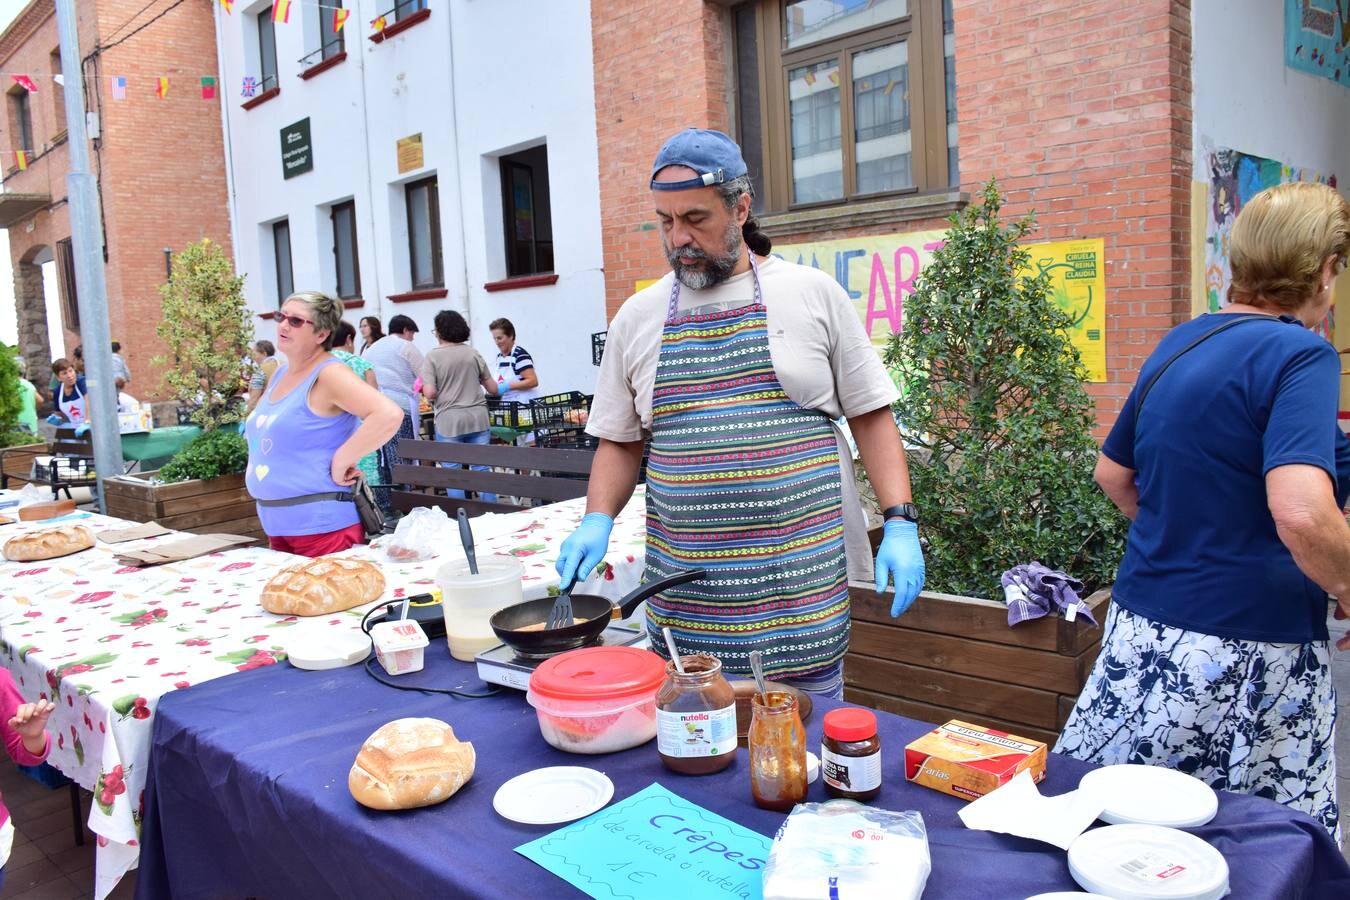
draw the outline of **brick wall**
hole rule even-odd
[[[127,40],[92,57],[84,69],[89,110],[99,113],[103,137],[91,148],[90,161],[98,179],[107,246],[105,272],[110,330],[133,371],[132,394],[142,399],[161,399],[162,391],[149,361],[164,350],[153,329],[160,316],[159,286],[165,282],[164,247],[177,250],[206,236],[230,249],[219,98],[225,86],[218,85],[216,102],[200,99],[200,77],[217,74],[212,0],[186,0]],[[34,5],[0,37],[0,64],[4,71],[39,73],[39,93],[33,96],[33,130],[38,149],[50,147],[26,172],[15,172],[12,153],[3,160],[6,192],[49,194],[53,205],[8,229],[15,268],[70,235],[65,179],[69,164],[68,145],[54,141],[65,129],[64,109],[58,105],[61,90],[51,81],[51,51],[59,45],[51,2]],[[111,45],[166,8],[159,5],[132,18],[139,6],[102,0],[78,5],[82,55],[87,57],[96,44]],[[111,100],[110,77],[124,74],[128,80],[128,100]],[[0,116],[0,148],[14,147],[8,116]],[[155,77],[170,78],[169,98],[160,101],[155,94]],[[78,333],[67,332],[67,345],[73,348],[80,340]]]
[[[1036,240],[1103,238],[1107,295],[1107,383],[1091,386],[1102,425],[1112,423],[1145,358],[1168,329],[1189,316],[1189,182],[1191,162],[1190,0],[1144,0],[1123,4],[1109,0],[954,0],[960,162],[964,190],[970,191],[993,175],[1010,195],[1006,211],[1011,217],[1035,209],[1040,227]]]

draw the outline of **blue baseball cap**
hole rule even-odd
[[[716,130],[688,128],[669,138],[660,149],[653,164],[650,186],[653,190],[671,191],[691,189],[724,183],[747,174],[748,170],[739,147],[728,135]],[[656,182],[656,175],[667,166],[682,166],[693,170],[700,177],[678,182]]]

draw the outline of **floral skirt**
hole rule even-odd
[[[1337,838],[1338,818],[1334,748],[1336,699],[1329,666],[1328,642],[1266,643],[1216,637],[1163,625],[1113,605],[1106,624],[1101,653],[1055,747],[1056,752],[1103,765],[1124,763],[1157,765],[1191,774],[1215,788],[1265,797],[1311,815]]]

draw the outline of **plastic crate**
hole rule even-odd
[[[486,401],[488,411],[490,427],[510,429],[520,431],[529,430],[532,426],[532,417],[529,403],[511,400],[490,399]]]
[[[600,367],[605,346],[607,331],[595,333],[591,334],[592,364]]]
[[[599,439],[584,432],[576,429],[559,429],[540,432],[536,431],[536,447],[547,449],[574,449],[593,450],[597,448]],[[571,477],[584,478],[589,477],[584,475],[569,476],[559,473],[552,477]]]
[[[562,429],[583,430],[589,415],[591,396],[575,391],[563,393],[532,399],[530,405],[533,426],[537,432],[541,429]]]

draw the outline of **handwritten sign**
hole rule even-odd
[[[759,900],[762,896],[762,874],[772,840],[685,800],[655,783],[624,801],[514,849],[595,899],[661,900],[676,896],[738,900]]]

